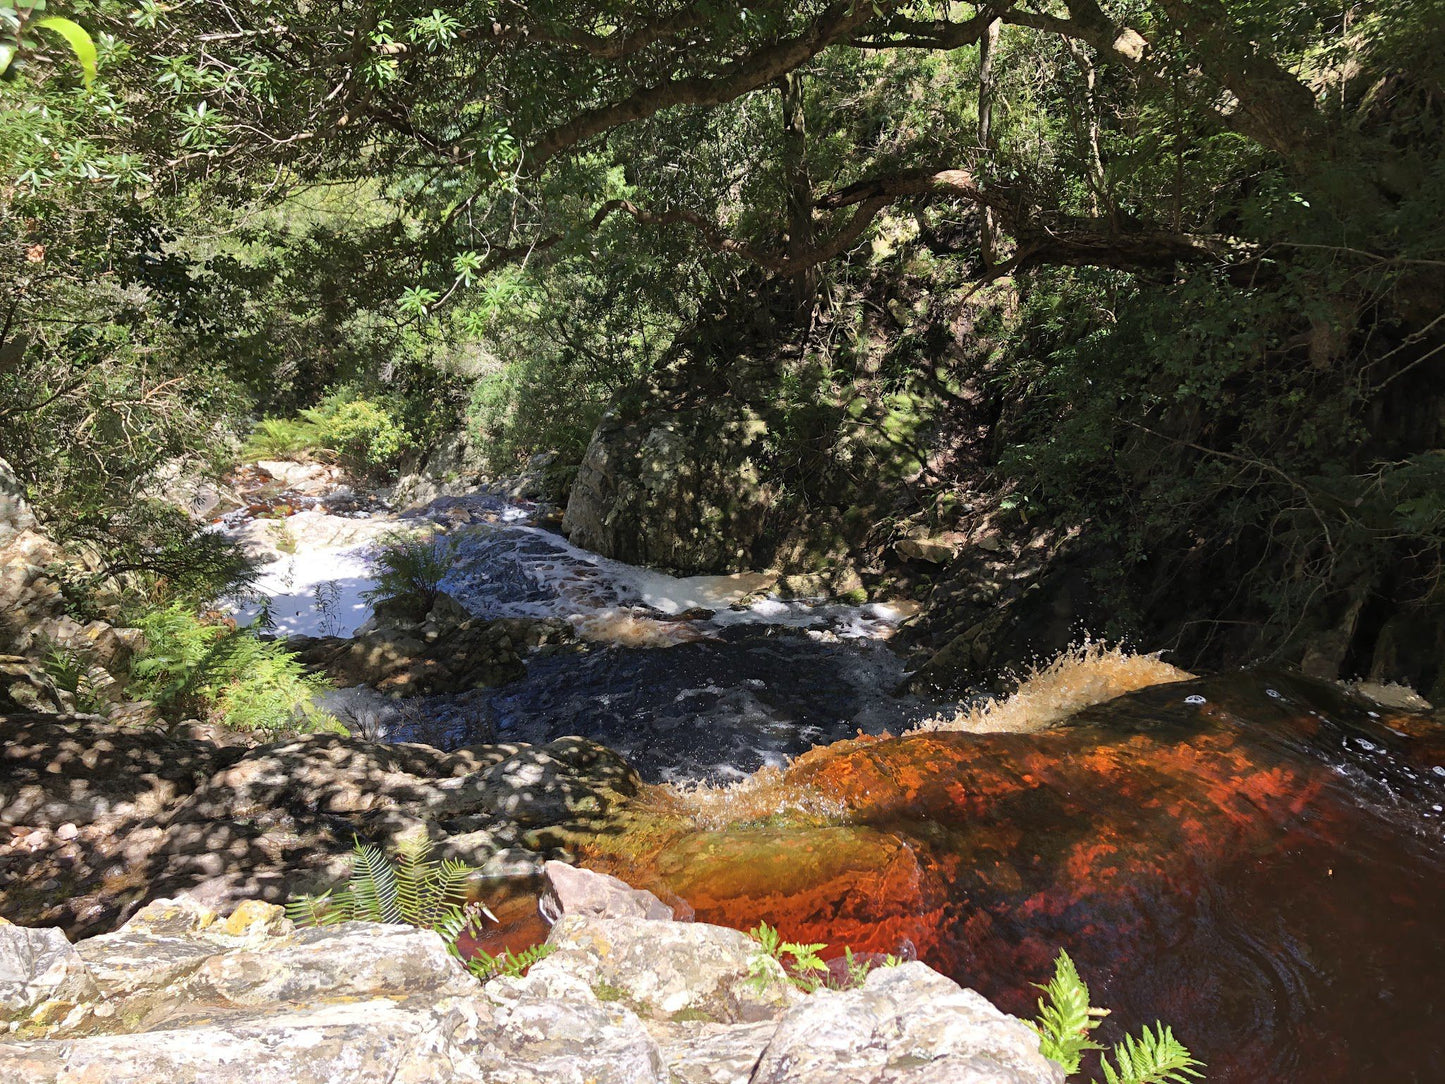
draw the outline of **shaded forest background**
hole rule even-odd
[[[848,566],[867,589],[887,584],[919,595],[934,680],[970,681],[1086,630],[1172,651],[1185,666],[1287,660],[1323,675],[1409,681],[1438,696],[1445,681],[1445,449],[1445,5],[1256,0],[1048,0],[1030,4],[462,2],[72,2],[60,11],[86,28],[99,51],[94,81],[27,7],[0,3],[0,39],[14,55],[0,80],[0,445],[52,533],[93,555],[71,578],[78,610],[118,597],[135,610],[209,598],[243,570],[159,493],[175,473],[224,471],[263,418],[277,441],[310,410],[357,472],[384,482],[460,428],[493,473],[550,450],[555,497],[564,501],[604,414],[634,420],[734,402],[761,426],[735,451],[720,450],[704,425],[685,451],[738,507],[666,552],[689,570],[765,562],[802,570]],[[659,530],[644,508],[612,551],[645,559]]]

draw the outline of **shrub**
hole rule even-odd
[[[456,544],[449,539],[394,533],[383,538],[372,560],[372,570],[377,584],[363,596],[372,605],[393,604],[419,616],[431,611],[440,593],[440,583],[455,562]]]
[[[415,440],[386,405],[339,390],[326,397],[317,407],[302,410],[298,417],[262,419],[241,451],[247,459],[281,459],[299,461],[318,459],[337,462],[354,473],[365,475],[386,475],[394,472],[404,454],[415,447]]]
[[[282,460],[301,461],[306,459],[321,447],[321,437],[317,426],[303,418],[267,418],[260,421],[242,448],[242,456],[249,460]]]
[[[271,732],[294,730],[334,729],[340,725],[314,707],[313,697],[325,687],[324,679],[306,674],[300,662],[278,642],[261,641],[251,629],[237,629],[228,623],[203,621],[181,602],[142,615],[136,623],[145,636],[146,648],[132,664],[128,692],[132,697],[151,700],[164,717],[173,722],[190,716],[213,719],[237,730]]]

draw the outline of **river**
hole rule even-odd
[[[907,671],[890,644],[903,608],[771,598],[761,576],[674,578],[584,553],[531,520],[531,509],[486,496],[438,501],[422,518],[445,525],[456,556],[442,587],[475,615],[565,618],[583,637],[583,647],[534,655],[521,681],[453,696],[392,700],[365,689],[336,693],[331,707],[373,736],[454,746],[491,738],[537,742],[575,732],[622,751],[673,805],[642,852],[600,844],[585,859],[694,907],[700,918],[747,928],[765,919],[794,939],[918,956],[1018,1014],[1029,1014],[1055,951],[1067,947],[1100,1002],[1115,1011],[1098,1034],[1107,1042],[1160,1017],[1208,1064],[1211,1081],[1445,1080],[1445,857],[1445,728],[1424,715],[1388,711],[1338,687],[1283,673],[1249,672],[1154,685],[1076,713],[1065,725],[1035,733],[909,732],[929,718],[948,718],[959,705],[892,695]],[[362,541],[312,548],[306,537],[267,574],[273,614],[287,631],[348,633],[365,619],[366,553],[385,514],[367,517]],[[774,803],[727,802],[750,788],[777,791]]]

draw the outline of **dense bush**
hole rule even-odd
[[[242,456],[251,459],[327,460],[337,462],[353,473],[372,476],[393,474],[404,454],[416,447],[413,437],[400,423],[387,405],[365,398],[351,396],[344,390],[331,393],[317,407],[303,409],[297,417],[285,419],[262,419],[242,449]]]

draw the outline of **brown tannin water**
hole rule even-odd
[[[701,920],[748,928],[764,918],[791,939],[920,957],[1014,1013],[1029,1016],[1059,948],[1073,954],[1098,1003],[1114,1010],[1097,1035],[1107,1044],[1160,1018],[1207,1064],[1211,1081],[1445,1081],[1445,815],[1445,728],[1423,716],[1385,713],[1330,686],[1289,675],[1254,673],[1158,685],[1083,711],[1062,728],[1035,734],[924,733],[842,742],[804,755],[777,779],[780,790],[814,792],[832,815],[768,818],[673,833],[642,857],[611,858],[619,873],[686,898]]]

